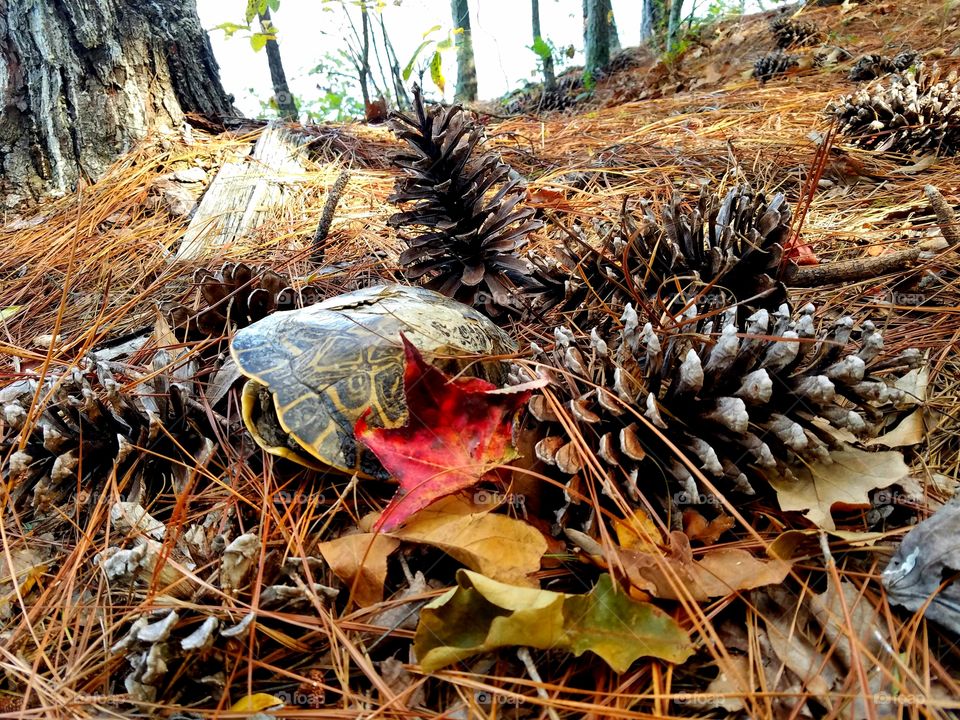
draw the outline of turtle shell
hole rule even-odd
[[[250,379],[243,393],[244,422],[260,446],[268,451],[316,469],[329,469],[369,477],[384,473],[374,455],[358,447],[354,438],[354,422],[370,408],[369,425],[389,428],[405,426],[408,416],[403,387],[404,357],[400,332],[433,364],[478,376],[500,385],[505,381],[506,365],[490,357],[514,352],[517,346],[501,328],[475,310],[428,289],[385,284],[345,294],[305,308],[273,314],[238,331],[231,342],[231,353],[241,372]]]

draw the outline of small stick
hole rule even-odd
[[[336,207],[350,178],[349,170],[344,169],[328,191],[322,214],[312,241],[314,259],[320,261],[323,257],[323,245],[328,235]]]
[[[801,267],[791,264],[786,266],[783,279],[789,287],[814,287],[845,282],[855,282],[869,279],[894,272],[903,271],[917,262],[922,252],[921,248],[912,248],[871,258],[860,258],[830,263],[821,266]]]
[[[517,655],[525,667],[529,675],[534,682],[538,684],[537,693],[540,698],[545,700],[549,700],[549,695],[542,686],[543,681],[536,668],[529,650],[527,647],[522,647],[517,650]],[[553,707],[548,705],[544,707],[552,720],[560,720],[559,715]]]
[[[928,201],[935,214],[943,236],[947,241],[950,247],[960,247],[960,231],[956,215],[953,209],[947,202],[939,190],[934,185],[925,185],[924,192]]]

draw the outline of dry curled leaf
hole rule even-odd
[[[507,646],[522,645],[541,649],[566,650],[577,656],[589,650],[601,657],[617,672],[623,672],[639,657],[650,656],[676,663],[684,662],[694,652],[688,634],[669,616],[654,606],[633,600],[615,587],[609,575],[603,575],[589,594],[575,595],[507,585],[466,570],[457,572],[457,586],[423,608],[414,643],[414,649],[424,671],[431,672],[476,654]]]
[[[387,571],[387,558],[400,544],[400,540],[373,533],[352,534],[318,544],[319,551],[334,573],[349,587],[353,589],[353,598],[359,606],[366,607],[380,602],[383,597],[383,589]]]
[[[885,488],[906,478],[910,473],[901,453],[895,451],[867,452],[848,446],[830,453],[831,463],[816,462],[803,466],[790,466],[795,476],[790,479],[771,473],[766,476],[776,491],[780,507],[786,511],[802,511],[807,519],[819,527],[828,530],[835,530],[835,524],[830,511],[836,505],[852,508],[869,508],[871,504],[868,493],[874,489]]]

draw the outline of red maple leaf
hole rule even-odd
[[[511,440],[514,416],[529,398],[529,391],[505,393],[486,380],[468,377],[451,377],[424,361],[417,349],[401,333],[405,354],[404,388],[410,421],[405,427],[389,429],[369,427],[366,422],[367,411],[355,424],[355,437],[374,453],[385,467],[400,483],[400,489],[380,516],[373,530],[386,532],[400,525],[415,512],[443,497],[476,484],[487,473],[516,456]]]

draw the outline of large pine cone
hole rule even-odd
[[[162,309],[177,338],[182,342],[207,338],[227,337],[235,330],[246,326],[278,310],[290,310],[316,303],[323,299],[319,289],[309,285],[298,291],[294,290],[281,275],[267,268],[251,266],[245,263],[228,263],[218,271],[198,270],[194,276],[194,282],[200,291],[199,306],[193,307],[180,303],[165,304]]]
[[[826,333],[815,332],[812,305],[792,317],[785,306],[772,314],[763,309],[740,321],[733,307],[719,314],[700,315],[695,305],[679,316],[664,316],[660,330],[648,322],[642,326],[635,310],[628,304],[618,331],[604,335],[595,329],[588,339],[558,327],[554,345],[548,352],[534,345],[534,356],[554,383],[530,402],[531,413],[543,426],[535,454],[567,476],[597,466],[584,455],[583,447],[594,449],[608,482],[613,482],[634,501],[664,489],[663,481],[647,483],[647,478],[669,477],[675,490],[697,495],[704,492],[670,446],[676,447],[723,489],[753,495],[755,480],[770,471],[789,476],[792,463],[829,461],[828,452],[837,442],[831,428],[861,437],[877,432],[888,414],[914,402],[893,385],[890,378],[918,365],[919,353],[912,351],[884,359],[881,333],[868,321],[856,333],[852,319],[844,316]],[[571,423],[585,442],[571,439]]]
[[[500,309],[517,309],[516,289],[535,286],[529,264],[517,254],[526,234],[542,225],[532,218],[534,209],[517,207],[524,196],[520,180],[495,152],[475,154],[483,133],[460,106],[425,106],[419,87],[414,88],[415,118],[395,112],[391,123],[398,137],[407,142],[409,149],[394,156],[392,162],[404,172],[389,200],[395,203],[413,203],[412,209],[394,214],[387,222],[393,227],[415,229],[403,238],[408,246],[399,259],[408,279],[426,278],[428,286],[457,299],[495,313]]]
[[[538,266],[537,279],[550,291],[542,296],[554,299],[546,306],[559,305],[564,312],[571,312],[574,325],[599,324],[601,315],[620,314],[627,303],[644,306],[668,296],[675,304],[678,283],[690,291],[683,304],[691,300],[721,308],[735,302],[749,309],[766,308],[773,311],[786,301],[786,289],[778,278],[785,243],[790,234],[791,210],[784,196],[778,192],[768,202],[765,195],[744,185],[731,189],[721,198],[705,188],[696,204],[687,203],[676,192],[657,217],[647,205],[640,216],[624,214],[620,228],[609,228],[598,251],[584,242],[573,248],[567,240],[567,250],[551,261],[534,259]]]
[[[812,22],[795,20],[791,18],[780,16],[771,21],[769,27],[775,38],[778,48],[784,49],[815,44],[821,40],[822,35],[817,25]]]

